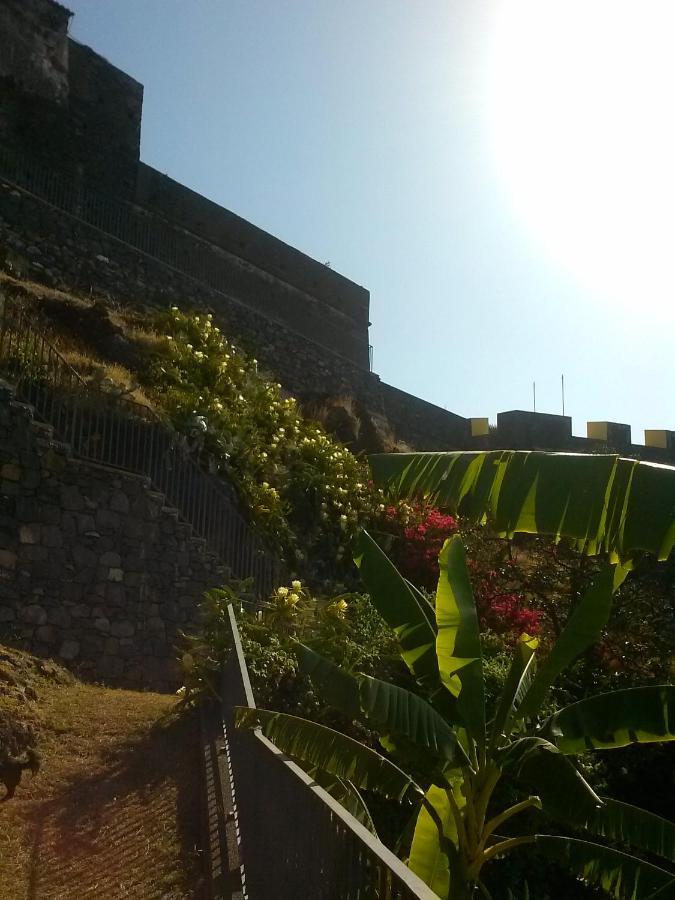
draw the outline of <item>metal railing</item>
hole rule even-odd
[[[52,426],[58,439],[68,444],[77,457],[101,464],[134,472],[148,477],[154,489],[165,495],[168,505],[175,507],[181,516],[229,568],[235,579],[253,578],[256,596],[265,598],[280,581],[281,565],[238,508],[235,490],[220,478],[206,471],[191,454],[185,439],[148,408],[127,398],[115,396],[83,380],[49,341],[41,324],[22,304],[0,295],[0,372],[15,388],[17,398],[33,406],[39,418]]]
[[[243,878],[244,896],[252,900],[296,900],[302,896],[316,900],[437,900],[437,895],[335,800],[259,731],[236,729],[233,724],[233,706],[255,706],[234,612],[230,605],[229,615],[233,641],[233,651],[224,669],[222,681],[223,727],[234,796]]]

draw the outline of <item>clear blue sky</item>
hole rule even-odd
[[[602,46],[589,48],[576,96],[566,96],[568,46],[558,70],[541,74],[555,54],[547,50],[546,22],[535,20],[520,1],[533,33],[503,25],[503,0],[214,0],[70,0],[72,35],[145,84],[142,159],[370,289],[374,369],[386,381],[461,414],[494,418],[500,410],[532,407],[532,380],[536,380],[538,410],[560,413],[560,374],[566,373],[566,410],[573,415],[575,433],[584,434],[587,418],[630,422],[637,443],[645,427],[675,428],[675,305],[671,283],[630,281],[631,273],[669,271],[663,256],[674,245],[670,215],[665,249],[649,237],[634,257],[636,219],[659,214],[613,199],[640,193],[635,186],[648,162],[632,144],[628,162],[606,168],[613,146],[627,144],[609,130],[610,151],[589,159],[596,118],[611,99],[600,84],[586,120],[569,121],[570,108],[579,109],[588,93],[586,73],[605,69]],[[620,107],[621,128],[630,130],[630,111]],[[597,235],[611,235],[596,254],[593,249]],[[569,34],[579,33],[572,19]]]

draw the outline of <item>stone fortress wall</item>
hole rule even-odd
[[[141,305],[176,304],[210,309],[221,325],[300,399],[353,397],[372,420],[385,426],[397,441],[427,450],[510,447],[573,450],[616,449],[659,461],[675,461],[675,431],[648,432],[647,447],[631,444],[628,426],[592,422],[587,438],[573,437],[563,418],[516,411],[500,414],[496,429],[490,429],[486,420],[469,420],[382,382],[369,368],[369,291],[140,161],[143,86],[67,34],[71,12],[53,0],[0,0],[0,241],[0,250],[14,271],[48,285]]]
[[[0,634],[39,655],[60,657],[84,676],[121,686],[175,691],[180,683],[175,647],[180,643],[179,632],[195,633],[198,628],[198,603],[205,589],[222,584],[227,574],[218,559],[166,503],[163,495],[153,491],[145,478],[73,458],[67,445],[54,440],[51,428],[34,420],[31,407],[15,401],[10,390],[0,386]]]

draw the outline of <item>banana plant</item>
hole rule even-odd
[[[675,859],[675,824],[638,808],[598,796],[575,764],[575,758],[596,748],[609,749],[635,743],[675,740],[675,687],[651,686],[598,695],[543,716],[542,707],[555,680],[599,636],[609,616],[613,593],[628,574],[628,566],[608,564],[584,594],[555,645],[539,665],[536,640],[524,634],[519,640],[501,698],[493,710],[486,707],[478,619],[461,539],[457,536],[446,542],[439,558],[440,576],[434,605],[405,580],[373,539],[363,532],[356,561],[372,601],[398,637],[402,657],[419,686],[419,694],[366,675],[347,673],[306,646],[297,647],[301,665],[325,700],[352,719],[359,719],[381,736],[382,753],[321,725],[269,710],[238,709],[238,725],[259,728],[282,749],[306,765],[339,780],[340,791],[354,804],[364,804],[359,790],[373,791],[414,805],[415,825],[407,864],[442,898],[460,900],[489,895],[483,880],[484,868],[503,856],[526,847],[562,865],[617,900],[675,898],[675,873],[667,868]],[[554,835],[513,828],[526,810],[540,810],[579,836]],[[506,809],[495,808],[495,790],[505,780],[522,798]],[[426,777],[417,780],[403,768],[411,753]],[[664,857],[664,867],[636,856],[634,852]]]

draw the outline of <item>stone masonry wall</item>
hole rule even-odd
[[[418,449],[448,449],[465,447],[468,439],[468,420],[380,382],[378,376],[302,336],[284,325],[76,218],[0,180],[0,251],[16,273],[37,282],[81,294],[108,297],[120,303],[135,306],[165,307],[174,304],[184,308],[209,309],[223,331],[257,359],[264,370],[271,372],[290,393],[302,400],[322,395],[335,397],[348,395],[358,399],[375,418],[385,419],[397,437]]]
[[[164,503],[164,496],[152,491],[146,478],[73,459],[66,446],[53,440],[50,427],[34,422],[31,407],[15,402],[7,388],[0,389],[0,640],[16,642],[38,654],[60,658],[83,676],[121,686],[176,690],[179,680],[174,648],[180,631],[194,631],[198,626],[198,601],[206,588],[223,583],[225,573],[220,563]]]

